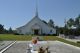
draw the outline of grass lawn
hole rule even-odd
[[[0,34],[0,40],[4,40],[2,41],[6,40],[10,40],[11,42],[11,40],[22,41],[26,41],[31,40],[33,36],[29,35],[19,35],[7,34]],[[52,41],[56,40],[66,43],[76,46],[80,47],[80,43],[76,43],[72,42],[59,38],[55,36],[42,36],[44,40],[52,40]]]
[[[22,41],[27,40],[31,40],[32,36],[23,35],[19,35],[7,34],[0,34],[0,40],[11,40],[9,41],[13,40]]]

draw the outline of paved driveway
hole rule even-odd
[[[9,44],[13,42],[14,41],[0,41],[0,50],[1,50],[5,47],[9,45]]]
[[[58,41],[48,41],[48,42],[47,46],[48,44],[50,48],[49,50],[52,52],[50,53],[80,53],[80,49],[73,46],[70,46]],[[5,53],[27,53],[28,44],[31,42],[27,41],[17,41],[14,45],[4,52]],[[45,45],[46,45],[46,44],[45,43]]]

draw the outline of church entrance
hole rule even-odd
[[[34,32],[35,35],[38,35],[39,34],[39,30],[37,29],[35,29]]]

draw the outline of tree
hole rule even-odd
[[[70,18],[67,22],[67,26],[70,27],[74,25],[74,19]]]
[[[4,25],[0,24],[0,33],[4,33]]]
[[[76,18],[75,19],[75,24],[78,28],[80,25],[80,15]]]
[[[58,34],[59,36],[59,27],[57,26],[55,26],[57,36]]]
[[[8,31],[9,34],[13,34],[13,31],[11,27],[10,27]]]
[[[54,23],[52,19],[50,19],[48,23],[49,26],[54,27]]]

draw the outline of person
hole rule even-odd
[[[37,44],[37,43],[39,39],[39,37],[32,37],[32,44]]]

